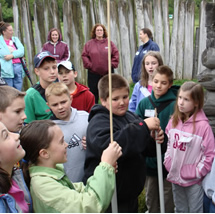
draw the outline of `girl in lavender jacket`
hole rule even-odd
[[[205,175],[210,172],[215,153],[215,142],[213,133],[207,118],[202,110],[204,102],[204,94],[202,86],[199,84],[190,81],[184,83],[180,88],[177,100],[177,105],[174,113],[166,128],[166,133],[168,136],[168,146],[165,155],[164,165],[169,173],[167,177],[168,181],[172,182],[173,196],[176,209],[176,212],[182,212],[189,213],[187,212],[202,213],[203,211],[203,190],[201,182]]]
[[[133,90],[131,98],[129,101],[129,110],[133,112],[135,112],[137,108],[139,103],[142,99],[151,95],[152,87],[152,76],[155,69],[159,66],[163,65],[163,61],[161,56],[159,52],[157,51],[150,51],[145,54],[142,63],[141,77],[140,79],[135,85]]]

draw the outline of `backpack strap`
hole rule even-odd
[[[156,106],[151,97],[150,95],[148,98],[151,103],[155,109],[156,108],[157,108],[157,112],[158,114],[168,106],[171,102],[175,101],[175,99],[172,99],[162,103],[158,106]]]
[[[42,88],[40,84],[36,84],[31,87],[38,91],[45,101],[47,102],[46,98],[45,97],[45,89]]]

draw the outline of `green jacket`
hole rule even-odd
[[[28,89],[24,98],[26,107],[25,108],[25,113],[27,117],[27,118],[25,121],[25,123],[29,123],[35,120],[39,120],[48,119],[53,115],[51,110],[47,105],[45,99],[42,97],[45,96],[45,89],[42,88],[38,81],[37,85],[39,85],[40,89],[39,91],[34,88],[34,86]]]
[[[168,90],[166,94],[157,99],[154,97],[154,93],[152,90],[151,98],[155,105],[158,106],[165,102],[169,101],[170,100],[176,100],[177,96],[177,91],[178,93],[179,86],[175,85],[176,86],[173,86]],[[170,117],[173,113],[174,111],[175,101],[172,102],[158,114],[158,118],[160,119],[160,124],[161,128],[165,133],[165,129],[169,121]],[[154,108],[148,97],[145,98],[140,101],[140,102],[136,111],[136,114],[140,116],[141,118],[146,119],[145,112],[146,109],[150,109],[153,110]],[[147,171],[147,175],[152,176],[157,176],[157,158],[153,158],[147,157],[146,160]],[[163,172],[165,178],[167,174],[167,173],[164,166],[163,167],[164,171]]]
[[[31,176],[30,190],[33,201],[34,212],[45,213],[77,213],[104,212],[108,207],[111,201],[112,196],[114,191],[115,183],[115,177],[114,168],[107,163],[101,162],[96,168],[93,175],[88,180],[86,186],[82,183],[71,183],[69,179],[65,174],[62,164],[58,164],[55,169],[46,167],[38,166],[34,166],[30,167],[30,178]]]

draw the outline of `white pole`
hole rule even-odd
[[[112,116],[112,81],[111,64],[111,56],[110,33],[110,0],[107,0],[107,14],[108,32],[108,66],[109,84],[109,100],[110,106],[109,104],[110,120],[110,136],[111,144],[113,141],[113,133]],[[115,187],[115,188],[111,203],[112,211],[112,213],[118,213],[117,195],[116,186]]]
[[[161,149],[161,145],[156,142],[156,146],[157,160],[158,176],[159,191],[160,205],[160,209],[161,213],[165,213],[164,196],[163,183],[163,179],[162,162]],[[155,107],[155,117],[157,117],[157,110]],[[155,137],[157,137],[157,130],[155,133]]]

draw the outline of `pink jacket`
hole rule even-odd
[[[108,41],[106,37],[102,40],[92,39],[88,41],[85,45],[82,53],[82,57],[83,63],[85,68],[89,70],[93,73],[98,74],[102,76],[108,73]],[[117,48],[113,42],[111,42],[111,65],[113,68],[117,68],[119,63],[119,53]]]
[[[200,183],[203,178],[211,169],[212,164],[215,154],[215,142],[213,133],[205,114],[202,110],[197,113],[195,124],[195,131],[193,135],[193,115],[184,123],[180,120],[178,124],[174,129],[172,126],[172,118],[169,122],[166,128],[166,133],[169,139],[168,142],[167,150],[165,154],[164,164],[166,168],[169,173],[167,176],[167,180],[175,184],[186,187],[195,184]]]

